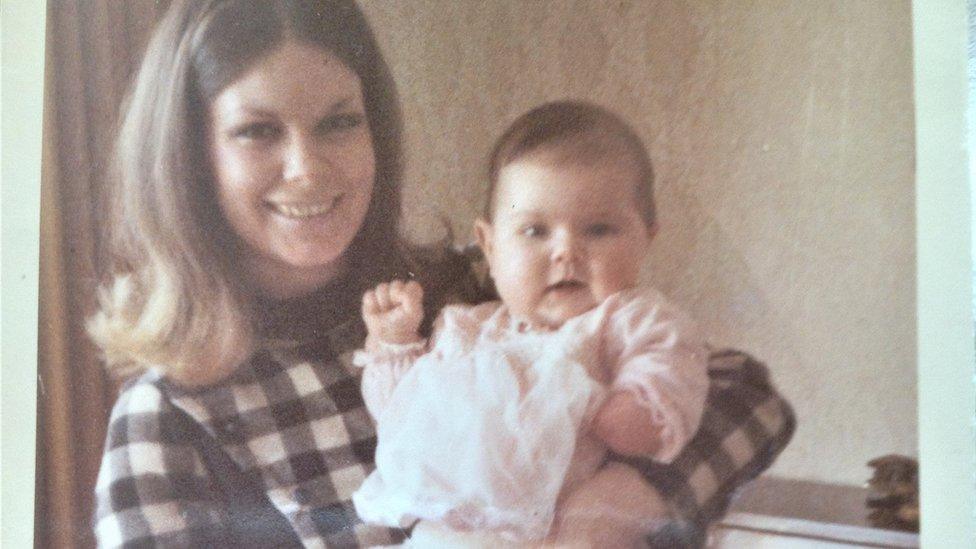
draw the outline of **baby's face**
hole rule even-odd
[[[591,309],[616,292],[636,285],[653,232],[644,223],[635,200],[636,173],[627,163],[620,161],[585,165],[571,162],[558,165],[529,157],[512,163],[501,170],[495,191],[493,222],[478,220],[476,229],[499,294],[515,317],[556,328],[567,320]]]

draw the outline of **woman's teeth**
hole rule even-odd
[[[285,204],[275,203],[271,204],[274,210],[287,217],[296,218],[302,218],[311,217],[324,214],[331,210],[338,201],[338,197],[327,202],[312,204]]]

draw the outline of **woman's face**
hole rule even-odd
[[[333,54],[311,45],[288,40],[219,93],[209,105],[209,154],[214,171],[219,207],[227,222],[242,242],[243,266],[252,282],[265,293],[278,297],[298,296],[313,290],[335,277],[342,265],[343,255],[362,224],[371,200],[375,171],[375,156],[363,102],[360,78]]]

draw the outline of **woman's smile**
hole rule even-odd
[[[338,195],[329,199],[318,201],[300,201],[285,202],[267,201],[268,207],[278,214],[290,219],[306,219],[316,217],[323,217],[337,208],[345,195]]]

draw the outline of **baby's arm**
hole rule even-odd
[[[367,408],[374,419],[379,417],[399,381],[425,349],[425,344],[417,331],[423,317],[422,288],[416,281],[381,283],[364,294],[361,313],[368,332],[364,350],[356,352],[354,362],[364,368],[361,383],[361,392]]]
[[[630,301],[622,299],[608,319],[605,358],[611,366],[611,393],[592,421],[593,433],[619,455],[650,457],[662,462],[669,462],[693,435],[700,420],[708,385],[706,372],[707,350],[695,326],[688,317],[667,302],[658,294],[650,292],[640,294]]]

